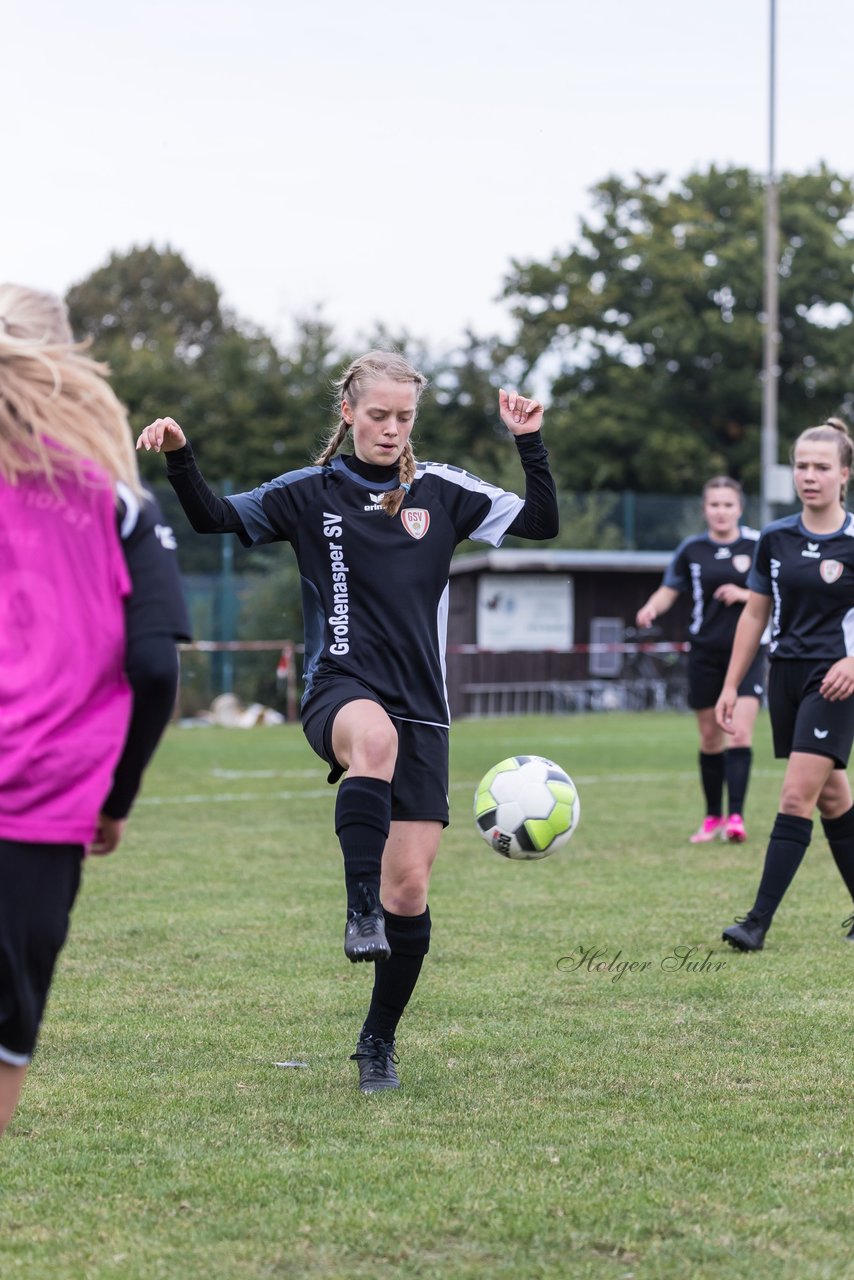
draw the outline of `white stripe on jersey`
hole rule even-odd
[[[849,656],[854,656],[854,609],[850,609],[844,616],[842,622],[842,626],[846,655]]]
[[[121,481],[117,481],[116,485],[117,497],[122,501],[125,509],[120,528],[121,539],[125,540],[134,530],[138,521],[141,508],[138,500],[130,488]]]
[[[702,577],[702,566],[696,562],[691,562],[689,567],[691,575],[693,603],[692,618],[689,628],[690,634],[698,634],[702,626],[704,614],[704,607]]]
[[[771,556],[770,563],[771,584],[773,604],[771,616],[769,622],[772,638],[769,648],[769,653],[774,653],[779,644],[780,624],[782,602],[779,585],[779,577],[781,561]]]
[[[449,611],[449,601],[450,587],[447,583],[441,597],[437,611],[438,633],[443,692],[446,714],[450,724],[450,711],[447,686],[447,635]]]
[[[499,546],[509,527],[524,506],[524,500],[467,472],[442,463],[425,462],[417,464],[417,470],[440,476],[443,480],[473,492],[482,494],[490,500],[490,508],[485,518],[468,536],[472,540],[485,542],[495,546]]]

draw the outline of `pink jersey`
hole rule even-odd
[[[115,492],[106,477],[92,468],[87,483],[66,478],[53,489],[40,478],[29,478],[14,486],[0,478],[0,839],[39,843],[88,843],[91,839],[127,734],[132,697],[124,674],[125,634],[123,602],[131,588],[116,525]]]

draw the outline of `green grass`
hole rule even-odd
[[[687,836],[702,817],[691,716],[617,714],[463,722],[452,735],[452,816],[431,886],[434,944],[399,1037],[403,1089],[395,1094],[361,1097],[349,1056],[369,996],[370,970],[343,959],[341,861],[332,832],[334,792],[298,730],[171,730],[147,779],[122,851],[88,866],[36,1058],[16,1117],[0,1148],[0,1267],[4,1275],[82,1280],[235,1277],[599,1280],[853,1277],[848,1231],[854,1158],[850,1018],[853,948],[842,944],[839,924],[850,908],[820,831],[761,955],[725,951],[719,930],[751,903],[782,779],[760,720],[745,846],[689,846]],[[474,784],[490,764],[517,751],[550,755],[571,772],[582,796],[582,821],[570,845],[542,863],[510,863],[493,855],[475,832],[470,811]],[[662,967],[677,946],[692,948],[697,970]],[[618,953],[635,971],[594,968]],[[574,968],[584,950],[603,954]]]

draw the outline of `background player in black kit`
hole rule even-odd
[[[854,810],[846,769],[854,732],[854,521],[843,505],[854,453],[845,423],[833,418],[823,425],[807,429],[798,437],[792,451],[795,486],[802,505],[802,513],[771,523],[762,533],[748,583],[750,594],[736,633],[731,662],[716,710],[720,726],[730,733],[738,683],[752,660],[770,616],[772,625],[769,701],[775,756],[788,759],[780,801],[755,902],[748,915],[723,931],[723,938],[738,950],[759,950],[776,911],[803,858],[811,838],[813,811],[818,807],[830,848],[848,890],[854,899]],[[848,940],[854,941],[854,915],[844,922]]]
[[[703,488],[703,511],[707,532],[687,538],[678,546],[662,583],[636,615],[637,626],[645,628],[672,606],[681,593],[689,594],[693,602],[688,663],[689,704],[696,713],[700,741],[699,768],[707,812],[699,829],[690,837],[691,843],[702,843],[722,838],[739,843],[746,839],[743,813],[752,759],[752,734],[765,682],[765,654],[760,650],[740,683],[733,719],[731,745],[726,749],[726,739],[715,718],[715,708],[727,669],[737,624],[748,595],[746,583],[759,533],[740,524],[744,495],[737,481],[720,475],[709,480]],[[727,789],[727,817],[723,805],[724,782]]]
[[[431,925],[427,896],[430,873],[448,817],[448,707],[443,674],[450,560],[457,544],[468,537],[498,546],[507,533],[540,540],[554,537],[559,529],[556,495],[540,434],[543,406],[513,392],[499,392],[499,415],[515,438],[527,485],[524,500],[449,464],[416,462],[409,440],[426,379],[396,352],[374,351],[356,359],[338,383],[340,418],[314,465],[281,476],[251,492],[220,500],[203,481],[182,430],[171,418],[159,419],[144,430],[137,446],[167,452],[168,475],[195,530],[237,533],[245,545],[287,539],[294,548],[301,573],[305,635],[305,688],[300,715],[309,744],[330,765],[330,783],[345,775],[336,798],[336,830],[343,852],[348,905],[344,947],[349,959],[377,961],[372,999],[356,1050],[362,1092],[399,1087],[394,1050],[396,1026],[414,989],[429,943]],[[353,453],[337,454],[349,436]]]

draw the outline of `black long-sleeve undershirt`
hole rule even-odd
[[[245,530],[242,522],[226,499],[221,498],[212,491],[199,470],[189,440],[185,446],[166,455],[167,467],[167,476],[193,529],[199,533],[234,533],[245,536]]]
[[[508,535],[539,541],[554,538],[559,531],[559,514],[555,483],[548,465],[548,455],[539,431],[515,437],[526,481],[524,506],[506,531]]]
[[[555,484],[548,465],[548,455],[539,432],[515,437],[526,481],[524,506],[506,531],[511,535],[539,541],[555,537],[559,529],[559,516]],[[167,476],[194,530],[200,533],[233,533],[245,536],[244,526],[228,500],[218,497],[211,489],[200,472],[189,441],[184,447],[166,454]],[[389,476],[395,473],[389,468]]]
[[[127,635],[126,672],[133,696],[133,710],[123,751],[114,773],[111,790],[101,810],[113,819],[124,819],[129,813],[141,784],[143,774],[171,717],[175,704],[178,680],[178,657],[174,637],[170,635]]]
[[[178,681],[178,659],[175,641],[190,638],[191,631],[175,555],[175,541],[155,500],[149,494],[137,510],[131,495],[123,495],[117,512],[123,552],[131,582],[131,592],[125,603],[125,672],[132,691],[132,711],[124,746],[113,776],[111,791],[101,807],[105,815],[118,820],[127,817],[141,785],[143,775],[174,710]]]

